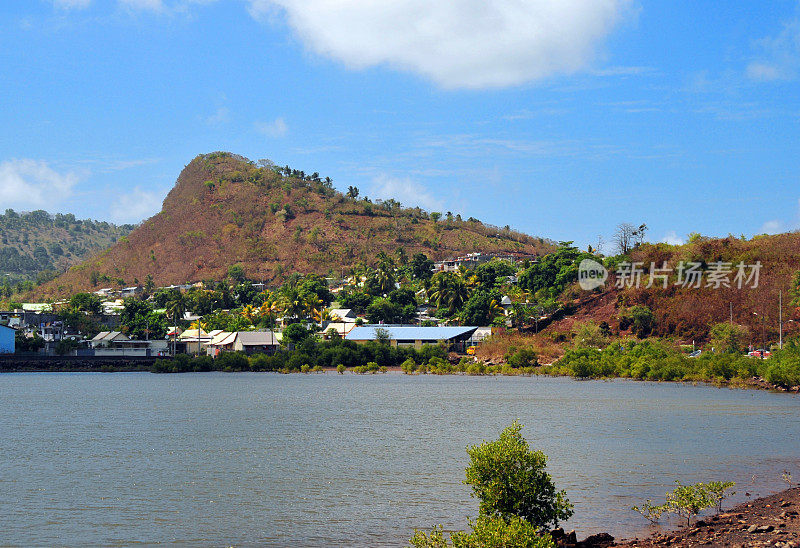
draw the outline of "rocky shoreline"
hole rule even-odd
[[[702,546],[723,547],[759,547],[800,548],[800,487],[794,487],[778,493],[741,504],[728,511],[695,521],[691,526],[672,531],[658,532],[647,538],[622,539],[618,542],[608,534],[593,535],[582,541],[577,541],[574,532],[567,533],[559,529],[550,533],[560,548],[604,548],[610,546],[630,548],[694,547]]]

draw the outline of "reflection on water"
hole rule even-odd
[[[575,505],[575,517],[565,526],[577,529],[580,537],[604,530],[621,537],[642,531],[646,523],[629,509],[646,498],[661,499],[676,478],[686,482],[726,479],[737,480],[737,500],[780,489],[783,469],[800,478],[800,400],[796,396],[685,385],[626,382],[580,382],[569,379],[380,375],[177,374],[0,374],[0,452],[0,515],[4,516],[0,544],[39,545],[121,544],[175,542],[185,545],[403,546],[414,530],[441,523],[447,528],[464,528],[468,517],[477,515],[477,504],[463,483],[467,445],[494,438],[516,417],[527,427],[522,431],[533,447],[548,454],[550,472]]]

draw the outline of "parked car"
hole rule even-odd
[[[748,353],[748,356],[751,357],[765,359],[771,357],[771,352],[768,350],[762,349],[758,349],[752,351]]]
[[[695,358],[700,356],[702,352],[702,350],[699,350],[699,349],[692,352],[687,356],[690,358]]]

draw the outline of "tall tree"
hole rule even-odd
[[[620,254],[627,254],[632,249],[636,232],[636,228],[629,223],[620,223],[616,228],[614,235],[614,241]]]

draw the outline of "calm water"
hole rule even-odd
[[[184,545],[355,546],[402,546],[415,529],[442,523],[447,528],[465,528],[467,517],[477,515],[477,503],[463,484],[467,445],[496,437],[515,417],[521,420],[527,440],[550,456],[549,470],[575,505],[576,516],[567,524],[581,535],[607,530],[620,537],[641,532],[645,523],[628,509],[647,498],[662,498],[672,481],[737,480],[738,498],[779,490],[784,468],[800,479],[800,398],[790,395],[665,384],[626,382],[578,382],[570,379],[379,375],[182,374],[60,374],[0,374],[0,545],[122,545],[163,542]]]

